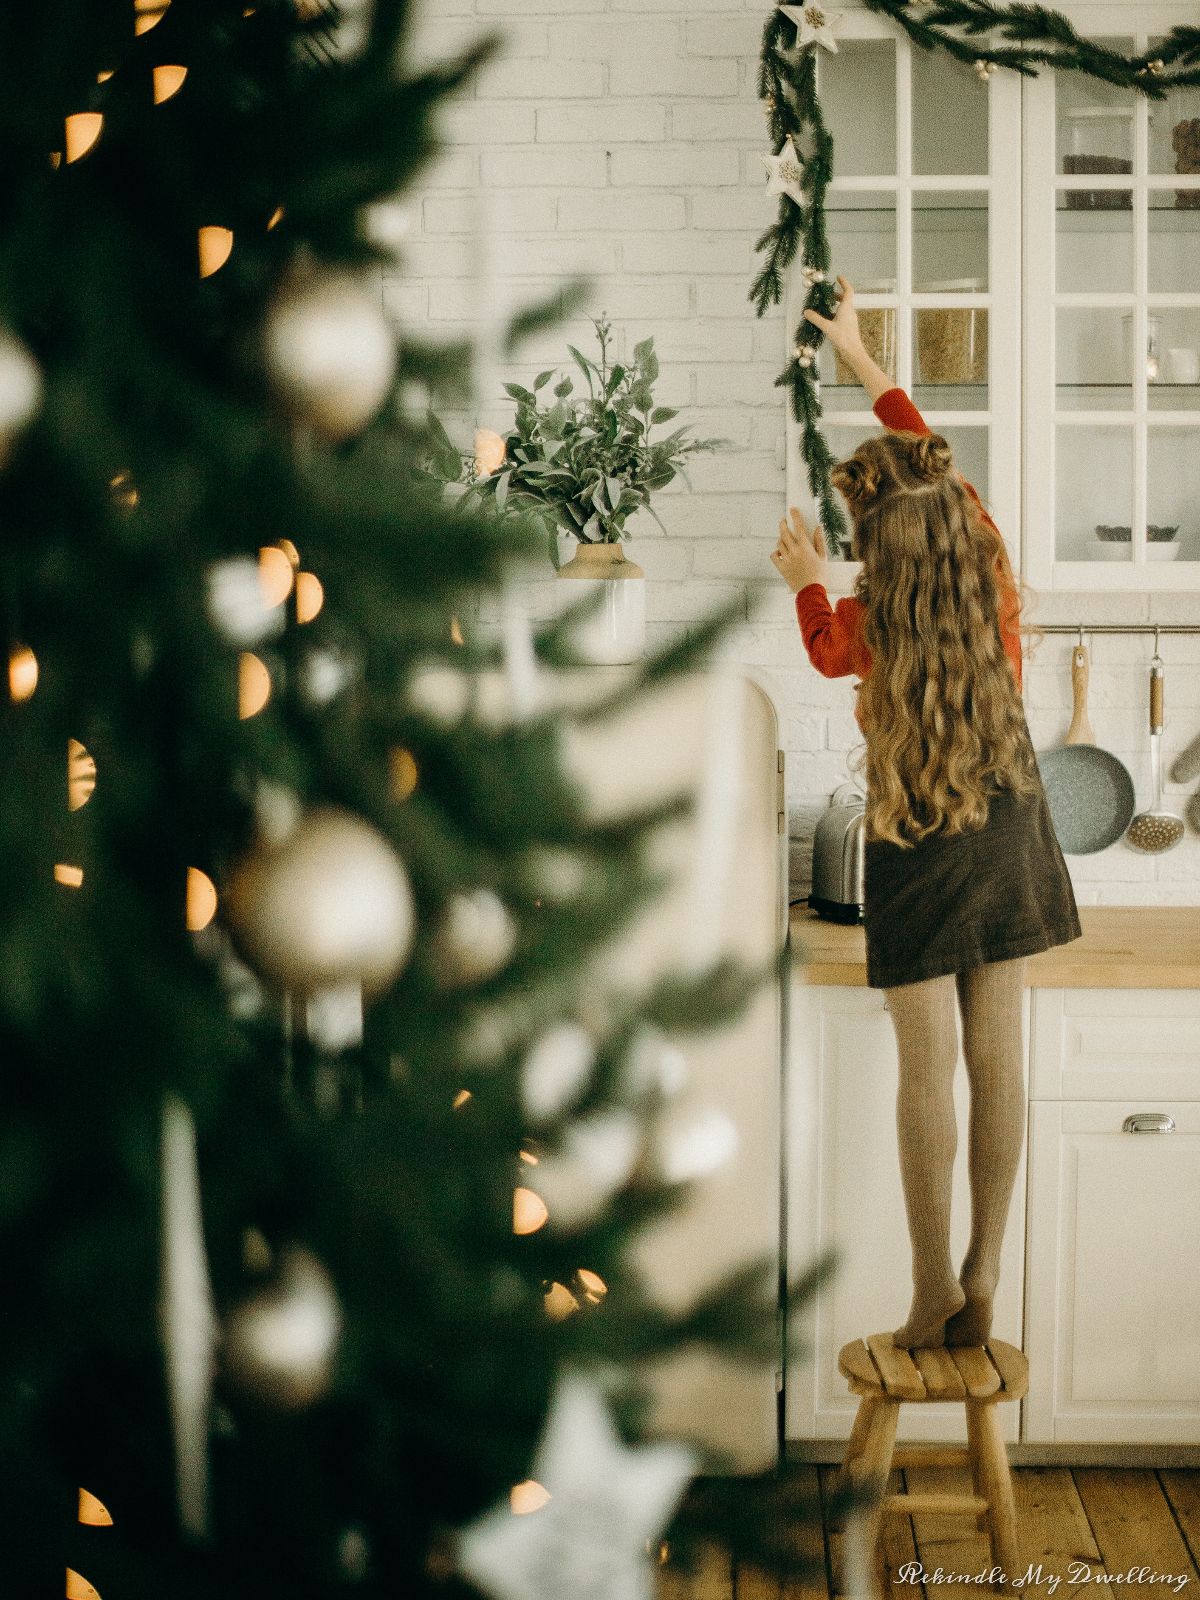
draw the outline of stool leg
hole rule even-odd
[[[981,1466],[982,1452],[982,1441],[979,1422],[980,1407],[967,1401],[965,1405],[968,1453],[973,1493],[986,1500],[987,1494]],[[980,1532],[989,1532],[989,1512],[983,1511],[975,1518],[975,1531]]]
[[[1017,1544],[1016,1518],[1009,1463],[1000,1430],[996,1404],[967,1401],[968,1413],[975,1412],[974,1428],[967,1424],[974,1435],[973,1460],[977,1460],[982,1492],[989,1504],[988,1521],[989,1541],[993,1562],[1003,1570],[1009,1586],[1022,1575]]]
[[[859,1517],[861,1545],[865,1557],[872,1565],[878,1585],[881,1565],[880,1536],[882,1517],[882,1500],[890,1473],[900,1402],[880,1397],[873,1406],[862,1447],[848,1468],[855,1482],[867,1487],[873,1495],[873,1502]]]
[[[861,1397],[851,1432],[848,1438],[842,1464],[842,1472],[848,1472],[851,1462],[861,1453],[867,1438],[870,1426],[880,1401],[878,1396],[868,1394]]]

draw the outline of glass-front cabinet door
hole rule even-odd
[[[1044,74],[1024,84],[1025,344],[1025,571],[1034,585],[1057,589],[1200,589],[1200,89],[1177,90],[1156,101],[1079,74]],[[1152,49],[1160,32],[1197,18],[1194,4],[1072,7],[1075,25],[1126,54]]]
[[[834,177],[826,196],[832,271],[854,284],[864,340],[878,361],[912,395],[929,424],[948,438],[963,474],[973,483],[1005,537],[1016,565],[1020,548],[1020,83],[1012,73],[997,73],[986,81],[948,56],[915,49],[894,25],[865,13],[845,12],[839,29],[837,54],[818,52],[818,79],[823,111],[834,142]],[[839,459],[879,427],[860,386],[824,341],[817,368],[827,437]],[[789,429],[789,502],[812,507],[794,423]],[[789,288],[786,329],[790,346],[804,302],[803,262],[796,262]],[[830,569],[836,586],[849,588],[856,567],[847,561]]]

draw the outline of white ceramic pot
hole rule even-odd
[[[620,543],[579,543],[575,556],[560,569],[557,576],[580,587],[571,600],[581,600],[585,592],[601,592],[600,607],[574,629],[574,642],[580,656],[595,665],[627,664],[639,660],[645,651],[646,623],[646,584],[643,569],[627,559]]]

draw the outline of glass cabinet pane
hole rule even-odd
[[[842,192],[831,190],[827,193],[826,223],[834,271],[848,278],[857,291],[868,293],[894,293],[896,286],[896,196],[894,191],[856,191]]]
[[[1200,411],[1200,305],[1193,307],[1153,307],[1149,314],[1157,342],[1157,376],[1147,392],[1150,409]],[[1200,456],[1200,433],[1194,436],[1194,448]]]
[[[989,429],[985,426],[969,426],[939,427],[935,420],[928,419],[933,430],[944,435],[951,447],[957,469],[973,486],[986,507],[990,499],[989,454]],[[1002,528],[1001,533],[1012,539],[1015,530]]]
[[[896,116],[896,49],[890,40],[839,40],[837,57],[829,58],[822,53],[818,62],[818,88],[825,120],[834,142],[837,172],[843,176],[886,176],[897,171]],[[864,107],[870,107],[870,115],[864,115]]]
[[[1151,293],[1200,293],[1200,190],[1182,191],[1155,188],[1148,191],[1148,286]],[[1185,197],[1189,204],[1179,206],[1179,196]],[[1190,204],[1194,195],[1199,205]]]
[[[912,171],[918,175],[982,175],[988,171],[989,95],[972,68],[943,53],[917,49],[912,52]]]
[[[1148,429],[1147,472],[1147,560],[1200,559],[1200,435],[1195,428],[1162,426]]]
[[[1056,407],[1061,410],[1133,409],[1132,323],[1120,308],[1082,308],[1060,308],[1056,314],[1055,354],[1057,382]]]
[[[1055,517],[1058,559],[1065,561],[1098,560],[1131,560],[1132,549],[1134,436],[1131,428],[1060,425],[1056,431],[1055,470]]]
[[[1121,201],[1121,205],[1104,210],[1086,211],[1070,203],[1078,197],[1074,191],[1059,192],[1056,213],[1056,287],[1060,293],[1131,293],[1134,286],[1134,241],[1131,191],[1126,190],[1106,191],[1106,197]]]
[[[979,190],[963,192],[941,191],[916,191],[913,196],[913,287],[916,292],[979,292],[988,288],[989,227],[988,194]]]

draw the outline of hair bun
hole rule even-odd
[[[879,492],[881,475],[877,462],[853,455],[835,466],[831,473],[831,483],[851,502],[871,499]]]
[[[953,456],[951,448],[944,437],[936,433],[919,436],[914,440],[909,457],[909,466],[913,476],[922,482],[935,483],[947,477],[953,469]]]

